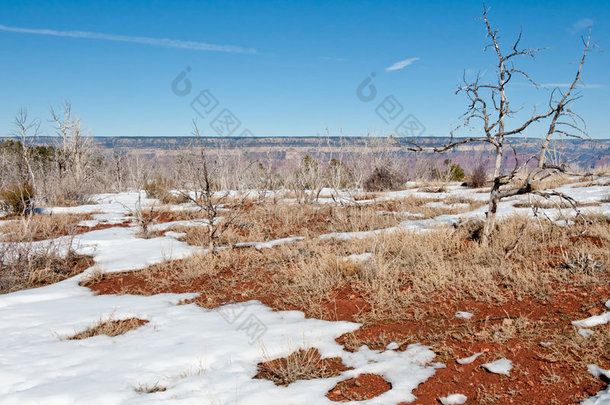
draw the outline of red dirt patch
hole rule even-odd
[[[80,234],[98,230],[107,229],[117,227],[129,227],[132,223],[129,221],[125,221],[117,224],[98,224],[92,227],[82,226],[76,226],[74,234]]]
[[[560,405],[590,396],[604,388],[604,382],[587,374],[586,363],[595,363],[603,368],[610,368],[610,353],[607,349],[610,325],[596,327],[594,336],[586,340],[581,339],[570,322],[588,317],[594,312],[604,310],[602,297],[610,297],[610,283],[589,289],[575,285],[559,284],[553,286],[554,295],[548,300],[515,297],[508,290],[499,302],[488,302],[457,298],[451,290],[431,296],[425,301],[404,309],[404,317],[396,322],[370,322],[355,332],[341,336],[336,340],[348,350],[356,350],[363,344],[379,351],[395,340],[403,351],[408,344],[419,342],[431,346],[438,356],[435,360],[448,365],[412,392],[418,397],[417,404],[431,404],[451,392],[460,392],[476,403],[498,403],[547,404],[553,400]],[[181,266],[179,261],[164,264],[164,271],[150,274],[135,272],[109,274],[87,286],[101,294],[130,293],[143,294],[201,292],[200,296],[192,301],[206,308],[214,308],[226,302],[241,302],[255,299],[276,310],[300,310],[312,317],[311,308],[286,303],[286,291],[273,282],[273,273],[267,270],[264,263],[246,273],[235,271],[245,264],[239,255],[234,255],[235,262],[220,271],[186,281],[179,278]],[[322,303],[323,313],[316,316],[326,320],[353,320],[370,311],[370,306],[360,293],[358,283],[346,283],[329,295],[329,300]],[[351,394],[358,395],[378,394],[383,385],[373,386],[369,392],[366,385],[358,381],[361,386],[346,384],[345,395],[339,386],[329,392],[329,400],[349,400]],[[505,356],[514,362],[510,377],[487,373],[478,366]],[[472,365],[457,365],[455,359],[469,356],[476,352],[485,352]],[[454,317],[455,311],[467,311],[475,314],[474,318],[467,320]],[[554,346],[544,347],[539,344],[543,341],[555,342]]]
[[[570,240],[574,243],[581,242],[585,242],[590,243],[598,247],[602,247],[604,246],[604,242],[601,238],[588,235],[579,235],[581,236],[576,236],[570,237]]]
[[[354,317],[359,314],[369,312],[371,308],[367,301],[362,296],[354,287],[352,284],[346,284],[332,295],[331,300],[322,306],[331,314],[331,318],[335,320],[355,321]]]
[[[335,387],[328,392],[326,396],[329,400],[337,402],[343,402],[367,400],[378,396],[391,389],[391,384],[384,380],[381,376],[374,374],[361,374],[358,377],[339,382]]]
[[[419,342],[431,346],[438,356],[435,360],[447,364],[446,368],[437,370],[433,376],[412,392],[419,398],[413,404],[437,404],[437,399],[453,392],[460,392],[476,403],[523,404],[573,403],[575,399],[584,399],[602,390],[605,384],[587,373],[586,365],[577,362],[589,349],[580,352],[577,346],[589,342],[578,338],[570,321],[589,317],[591,309],[603,310],[603,303],[594,297],[610,295],[610,287],[601,287],[592,294],[576,286],[559,293],[551,302],[540,302],[530,298],[510,301],[505,304],[489,304],[466,300],[437,299],[425,306],[430,310],[419,320],[405,320],[394,323],[377,323],[366,325],[355,331],[341,336],[335,340],[353,352],[363,344],[374,350],[382,350],[391,342],[396,341],[404,351],[408,344]],[[600,340],[598,344],[599,353],[590,360],[607,369],[610,365],[610,354],[607,338],[610,334],[610,324],[595,328]],[[510,377],[485,372],[479,365],[505,356],[514,362]],[[455,359],[468,357],[477,352],[484,352],[472,364],[458,365]],[[474,319],[466,320],[453,316],[458,309],[475,313]],[[554,346],[546,347],[539,344],[544,341],[554,342]],[[573,346],[565,343],[567,338],[573,339]]]

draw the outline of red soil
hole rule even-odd
[[[438,355],[436,359],[448,365],[412,392],[418,397],[417,404],[435,404],[438,398],[453,393],[461,393],[477,403],[520,404],[566,404],[590,396],[604,388],[602,381],[589,375],[582,363],[568,358],[579,359],[580,353],[573,348],[542,347],[540,341],[556,341],[561,336],[575,335],[570,321],[585,318],[604,310],[600,297],[610,297],[610,285],[598,287],[594,292],[575,286],[557,284],[555,294],[550,301],[504,296],[501,304],[454,298],[450,290],[442,296],[430,297],[417,308],[405,308],[403,320],[395,322],[371,322],[353,333],[339,337],[337,341],[352,350],[365,343],[373,349],[383,350],[390,341],[397,341],[403,351],[408,344],[419,342],[429,345]],[[167,271],[169,283],[160,283],[153,277],[146,277],[138,272],[113,273],[87,286],[100,294],[129,293],[142,294],[201,292],[200,296],[192,301],[207,308],[213,308],[229,301],[241,302],[255,299],[276,310],[300,310],[311,316],[310,309],[286,304],[284,295],[269,283],[270,275],[260,268],[247,280],[228,269],[212,276],[205,276],[186,282],[178,280]],[[322,305],[328,312],[320,317],[327,320],[341,320],[352,321],[370,311],[370,305],[360,293],[356,283],[347,283],[332,294],[330,300]],[[377,376],[360,377],[340,384],[328,393],[328,398],[335,401],[376,396],[390,388],[389,384]],[[514,366],[510,377],[488,373],[480,365],[504,356],[512,360]],[[494,339],[489,331],[498,328],[514,326],[520,317],[528,318],[523,327],[506,339]],[[457,365],[455,359],[469,356],[476,352],[485,352],[471,365]],[[601,368],[610,368],[610,349],[594,359]],[[610,325],[595,327],[597,336],[606,336],[606,347],[610,347]],[[454,317],[455,311],[467,311],[476,314],[473,319],[467,320]],[[553,353],[559,349],[567,351],[553,358]],[[414,319],[414,313],[422,314],[418,319]]]
[[[336,386],[327,393],[326,397],[332,401],[339,402],[361,401],[376,397],[391,389],[391,384],[384,380],[381,376],[374,374],[361,374],[358,377],[339,382]]]
[[[80,234],[89,232],[103,229],[107,229],[117,227],[129,227],[132,223],[129,221],[125,221],[117,224],[98,224],[92,227],[82,226],[77,226],[75,229],[73,234]]]
[[[370,311],[370,305],[355,288],[352,284],[347,283],[341,288],[332,294],[331,299],[322,306],[329,312],[331,320],[336,320],[355,321],[355,316],[361,313],[365,313]]]

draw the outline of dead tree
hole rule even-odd
[[[94,170],[93,165],[94,160],[93,155],[93,142],[91,137],[84,134],[81,126],[81,122],[79,118],[73,116],[70,102],[66,101],[62,107],[62,111],[59,112],[51,108],[51,118],[56,127],[56,132],[58,136],[57,161],[61,187],[64,189],[62,193],[67,193],[69,198],[78,201],[82,201],[86,193],[86,189],[90,188],[87,183],[91,181],[92,174]]]
[[[456,92],[465,94],[470,102],[463,116],[463,121],[451,134],[449,141],[440,147],[423,147],[413,140],[407,140],[407,149],[415,152],[426,151],[441,153],[467,143],[479,142],[491,145],[494,154],[493,181],[491,188],[486,219],[481,239],[481,244],[487,244],[495,226],[497,210],[501,200],[512,196],[533,193],[549,198],[548,193],[536,190],[535,184],[554,173],[567,172],[566,164],[548,164],[546,159],[550,141],[557,135],[578,138],[586,137],[584,122],[571,108],[572,103],[579,98],[578,89],[581,83],[581,71],[588,54],[594,46],[591,42],[591,31],[583,40],[584,50],[574,78],[566,91],[554,88],[544,111],[539,112],[534,108],[532,114],[518,125],[509,125],[517,120],[516,116],[519,111],[512,108],[507,91],[514,83],[514,77],[520,77],[533,86],[540,87],[529,74],[515,65],[516,61],[523,57],[533,58],[541,49],[520,48],[521,32],[510,49],[505,49],[501,46],[498,31],[492,28],[488,18],[488,10],[484,7],[483,18],[489,41],[484,50],[491,49],[497,59],[496,76],[492,81],[484,82],[480,73],[474,79],[469,81],[464,73],[463,84]],[[548,128],[537,153],[519,166],[516,152],[509,142],[510,137],[521,135],[534,123],[548,123]],[[507,148],[511,148],[515,155],[515,166],[508,174],[502,172],[502,162]],[[454,138],[454,133],[461,128],[469,128],[481,132],[480,136],[464,138]],[[514,183],[517,173],[527,173],[525,180],[520,184]],[[535,168],[529,168],[530,161],[538,161]],[[569,197],[555,193],[558,197],[568,199]]]
[[[183,162],[183,175],[186,182],[186,187],[178,192],[183,199],[196,205],[203,214],[207,224],[208,252],[214,254],[220,237],[239,218],[239,210],[246,202],[249,196],[247,192],[241,195],[234,195],[228,190],[217,190],[218,186],[219,168],[216,164],[213,168],[210,164],[206,148],[202,140],[196,121],[193,121],[193,130],[192,135],[196,137],[199,144],[198,156],[188,156]]]

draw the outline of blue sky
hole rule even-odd
[[[463,96],[454,94],[463,73],[483,72],[489,79],[495,62],[491,52],[484,53],[485,31],[481,21],[482,1],[329,1],[325,2],[195,1],[108,1],[104,2],[32,1],[4,1],[0,3],[0,136],[10,133],[14,116],[20,107],[27,108],[31,116],[41,118],[43,131],[50,134],[49,108],[69,99],[86,127],[95,136],[188,136],[192,119],[197,117],[204,135],[216,134],[210,126],[216,115],[227,109],[241,122],[233,136],[248,128],[254,136],[314,136],[328,129],[331,135],[389,134],[403,117],[414,116],[425,128],[424,136],[445,136],[457,123],[467,104]],[[540,84],[563,84],[572,80],[582,49],[580,38],[592,23],[594,39],[603,51],[592,53],[583,71],[582,99],[574,106],[587,122],[589,133],[593,138],[610,138],[610,82],[608,78],[610,35],[610,1],[488,1],[491,22],[501,31],[501,38],[507,46],[523,26],[523,46],[548,48],[533,62],[525,59],[523,65]],[[532,107],[545,108],[549,90],[531,88],[523,80],[512,89],[513,105],[529,113]],[[215,101],[206,105],[215,108],[199,117],[189,104],[206,89]],[[370,74],[377,93],[372,101],[364,102],[356,96],[356,89]],[[183,71],[190,82],[192,90],[181,97],[172,91],[172,81]],[[387,124],[375,111],[388,96],[394,96],[394,112]],[[535,126],[527,135],[536,137],[543,128]]]

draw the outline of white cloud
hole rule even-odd
[[[572,25],[572,26],[570,30],[572,33],[576,33],[584,29],[588,29],[588,28],[593,26],[594,25],[594,21],[592,19],[588,18],[582,18],[578,20]]]
[[[571,83],[543,83],[539,85],[542,87],[555,88],[569,88],[571,85]],[[586,88],[595,89],[604,88],[604,85],[600,84],[577,84],[576,87],[579,88]]]
[[[388,71],[400,70],[420,59],[419,57],[414,57],[412,58],[411,58],[394,63],[393,65],[385,69]]]
[[[157,38],[128,36],[80,31],[61,31],[46,29],[34,29],[4,26],[0,24],[0,31],[51,36],[90,39],[135,43],[156,46],[202,51],[212,51],[234,53],[254,54],[257,53],[256,49],[227,45],[219,45],[200,42],[187,41]]]

